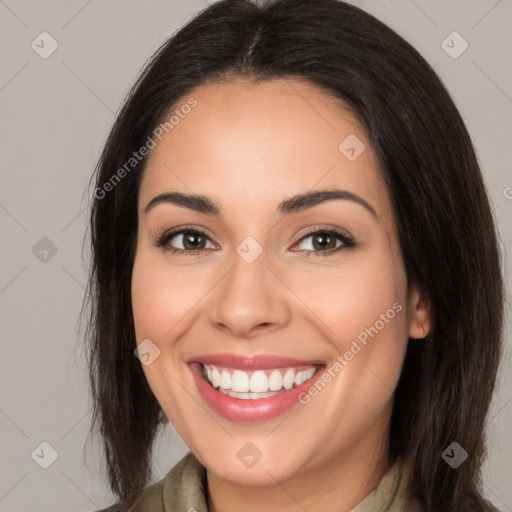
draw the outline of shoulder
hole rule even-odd
[[[164,484],[167,474],[163,479],[149,486],[140,494],[129,508],[123,507],[118,502],[106,508],[96,511],[100,512],[164,512],[163,499],[162,500]]]
[[[106,508],[96,511],[97,512],[116,512],[116,510],[119,506],[117,503]]]
[[[203,496],[203,489],[204,469],[191,452],[189,452],[160,480],[146,488],[136,499],[130,507],[123,510],[120,504],[116,503],[96,512],[164,512],[168,510],[181,510],[185,504],[185,497],[191,495],[200,501]],[[198,503],[197,511],[202,508]]]

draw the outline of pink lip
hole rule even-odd
[[[230,353],[221,353],[219,354],[208,354],[199,356],[189,360],[188,362],[199,362],[205,364],[212,364],[216,366],[245,370],[249,371],[252,370],[294,367],[299,366],[311,366],[324,365],[325,363],[319,360],[302,360],[266,354],[251,356],[243,356]]]
[[[319,365],[323,363],[270,356],[241,357],[230,354],[221,354],[201,357],[199,362],[190,362],[189,365],[202,398],[211,409],[220,416],[230,421],[238,423],[251,423],[267,421],[282,415],[298,404],[299,395],[307,390],[321,375],[326,366],[319,367],[312,378],[298,386],[270,397],[255,400],[235,398],[220,392],[211,385],[203,376],[203,367],[201,363],[248,370],[267,369],[272,368]]]

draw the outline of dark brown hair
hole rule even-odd
[[[97,166],[91,215],[92,263],[84,307],[88,312],[85,337],[94,405],[91,432],[98,426],[103,444],[111,489],[125,504],[133,501],[147,485],[152,475],[152,446],[165,415],[149,386],[134,351],[136,346],[130,292],[137,231],[137,196],[146,158],[105,193],[104,184],[143,146],[174,105],[195,87],[243,76],[258,82],[274,78],[296,78],[310,83],[347,104],[364,127],[392,199],[407,276],[425,294],[432,308],[433,328],[425,340],[409,342],[402,374],[396,391],[389,442],[391,463],[401,457],[405,463],[409,494],[417,496],[425,512],[491,510],[481,493],[481,466],[485,456],[485,421],[495,385],[502,348],[503,288],[498,237],[484,182],[467,129],[441,80],[417,51],[387,26],[359,8],[334,0],[270,0],[260,6],[249,0],[224,0],[207,7],[170,38],[147,63],[118,115]],[[467,460],[454,470],[441,457],[443,450],[455,440],[470,454]]]

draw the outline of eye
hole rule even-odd
[[[311,231],[301,238],[298,244],[293,247],[301,246],[305,247],[299,251],[301,252],[305,252],[307,257],[310,257],[311,253],[316,253],[322,256],[328,256],[341,250],[353,248],[356,244],[353,238],[342,232],[334,229],[323,229]]]
[[[293,247],[294,252],[300,252],[305,253],[306,257],[316,254],[323,256],[328,256],[345,249],[350,249],[356,246],[356,243],[352,237],[340,231],[331,228],[311,231],[301,238],[299,242]],[[155,245],[174,254],[181,254],[196,255],[210,249],[219,249],[218,245],[213,243],[207,235],[202,231],[192,228],[184,227],[164,234],[158,238]],[[296,251],[294,248],[302,245],[304,247]],[[209,242],[211,247],[206,247]]]
[[[181,228],[181,229],[166,233],[159,237],[155,245],[171,251],[172,255],[176,253],[181,254],[187,253],[190,254],[197,254],[208,249],[206,246],[209,241],[211,245],[211,248],[215,249],[219,246],[212,243],[208,236],[203,232],[195,229],[187,228]],[[181,246],[182,247],[173,247],[176,245]]]

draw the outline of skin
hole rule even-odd
[[[207,469],[209,510],[221,512],[237,510],[349,511],[374,489],[388,468],[388,436],[394,393],[401,371],[408,338],[423,338],[430,329],[427,302],[405,274],[393,210],[369,143],[357,120],[324,92],[300,80],[273,80],[254,85],[238,80],[196,88],[177,105],[193,96],[199,104],[157,144],[152,153],[139,189],[139,227],[132,281],[132,297],[137,343],[148,338],[161,350],[158,358],[143,369],[154,394],[178,433]],[[289,414],[257,424],[236,424],[217,415],[205,405],[185,361],[202,354],[231,352],[243,355],[269,354],[308,360],[323,360],[328,368],[348,350],[358,334],[374,324],[396,301],[403,307],[308,405],[297,405]],[[295,194],[330,188],[348,189],[370,203],[378,215],[377,220],[362,205],[346,200],[327,201],[306,210],[280,217],[276,205]],[[205,195],[220,205],[220,218],[168,203],[158,205],[145,214],[144,207],[159,194],[173,191]],[[357,246],[324,256],[312,245],[319,238],[305,235],[310,228],[343,230],[355,239]],[[184,248],[182,236],[175,236],[165,248],[154,246],[159,236],[168,230],[186,225],[205,232],[208,239],[199,239],[200,255],[172,254],[171,248]],[[349,161],[337,147],[349,134],[355,134],[367,147],[355,161]],[[235,249],[249,235],[262,247],[263,253],[249,265]],[[261,453],[261,459],[248,469],[236,454],[250,440]],[[344,243],[334,240],[327,250]]]

